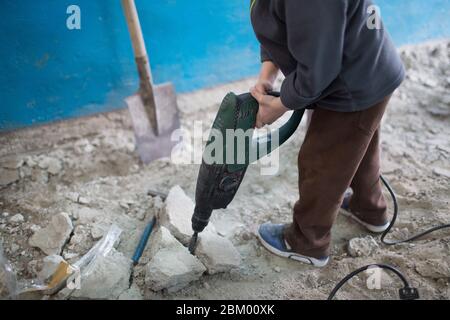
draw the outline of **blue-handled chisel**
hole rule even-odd
[[[136,249],[132,258],[133,263],[134,265],[138,264],[140,258],[145,248],[152,231],[154,226],[156,222],[156,217],[153,217],[144,230],[144,231],[141,237],[138,245]]]

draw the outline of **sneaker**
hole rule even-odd
[[[375,225],[365,222],[358,217],[356,213],[354,213],[350,210],[350,206],[349,206],[352,195],[352,193],[351,192],[347,192],[344,197],[344,199],[341,205],[341,207],[343,210],[342,214],[354,220],[363,226],[368,230],[371,232],[376,233],[381,233],[387,230],[390,224],[390,222],[385,223],[387,224],[381,225]]]
[[[324,267],[329,262],[329,257],[319,259],[312,257],[305,256],[292,251],[289,247],[284,238],[284,233],[283,233],[285,226],[284,224],[279,224],[265,223],[260,226],[258,233],[258,237],[264,247],[272,253],[281,257],[288,258],[297,261],[305,263],[310,264],[317,267]]]

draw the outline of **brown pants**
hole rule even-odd
[[[285,230],[285,239],[294,251],[304,255],[321,258],[329,255],[329,251],[331,236],[331,229],[336,218],[347,188],[351,186],[353,190],[353,194],[350,204],[351,211],[357,213],[359,218],[366,222],[376,225],[382,225],[387,222],[385,201],[383,197],[379,176],[380,172],[379,126],[389,100],[390,96],[367,110],[349,113],[336,112],[322,109],[318,106],[313,113],[311,121],[298,157],[299,183],[300,198],[294,206],[293,221]]]

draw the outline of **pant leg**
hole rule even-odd
[[[379,125],[390,97],[388,97],[369,109],[357,112],[347,113],[335,112],[317,107],[313,113],[311,123],[298,156],[299,184],[299,190],[300,198],[294,206],[293,221],[285,230],[285,239],[295,252],[318,258],[328,256],[331,237],[331,229],[343,199],[345,191],[349,186],[368,148],[372,138]]]
[[[382,188],[380,178],[380,152],[379,143],[380,129],[378,128],[374,134],[366,153],[352,181],[351,186],[353,193],[349,206],[350,206],[350,210],[362,220],[367,223],[380,226],[386,224],[388,221],[386,210],[387,206],[382,192]]]

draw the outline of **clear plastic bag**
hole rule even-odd
[[[18,280],[16,274],[11,265],[5,256],[3,250],[2,244],[0,244],[0,299],[16,299],[21,293],[43,290],[48,287],[38,279],[24,280]]]
[[[113,248],[115,244],[119,239],[120,235],[122,231],[118,226],[113,224],[103,238],[99,241],[80,259],[71,266],[73,272],[67,280],[67,288],[71,291],[66,293],[66,299],[72,294],[73,290],[79,289],[81,285],[81,281],[89,276],[93,271],[95,267],[97,261],[100,257],[104,257],[108,255]]]
[[[14,299],[16,296],[18,291],[17,287],[18,287],[16,275],[11,265],[4,255],[3,248],[2,244],[0,242],[0,299]]]
[[[83,278],[87,276],[92,272],[95,262],[98,258],[108,255],[118,240],[122,231],[118,226],[113,224],[103,238],[94,245],[85,255],[72,265],[65,263],[61,263],[58,269],[61,272],[55,271],[54,277],[49,279],[49,282],[45,282],[39,279],[23,280],[18,281],[15,273],[8,261],[4,256],[1,244],[0,245],[0,299],[16,299],[20,294],[39,291],[48,295],[52,295],[65,287],[69,281],[73,281],[74,278],[79,277]]]
[[[122,231],[117,225],[113,224],[108,231],[99,242],[96,243],[83,257],[73,264],[74,268],[79,269],[82,276],[86,276],[90,274],[94,265],[95,260],[99,257],[103,257],[107,256],[114,246],[116,242],[119,238]]]

